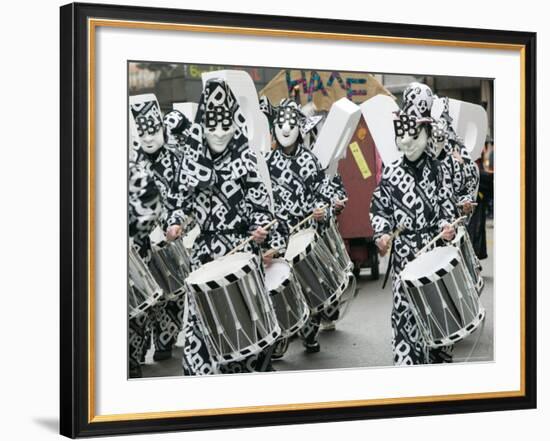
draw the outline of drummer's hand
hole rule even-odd
[[[473,211],[474,207],[474,206],[471,201],[467,201],[463,203],[461,207],[464,214],[469,214]]]
[[[268,267],[272,263],[276,250],[272,249],[271,249],[267,251],[262,255],[263,262],[265,267]]]
[[[166,238],[168,241],[172,241],[176,239],[181,236],[182,232],[182,227],[179,225],[173,225],[169,227],[168,228],[166,232]]]
[[[253,238],[254,241],[259,244],[263,243],[267,237],[268,233],[268,231],[262,227],[258,227],[252,234]]]
[[[442,237],[443,239],[448,241],[453,239],[455,234],[455,230],[454,227],[449,224],[446,224],[442,229]]]
[[[334,206],[336,213],[340,214],[339,213],[345,208],[345,201],[341,201],[337,199],[334,202]]]
[[[377,238],[376,244],[379,250],[379,254],[382,256],[385,256],[389,249],[390,244],[391,240],[391,236],[388,234],[383,234],[378,240]]]
[[[316,221],[320,221],[324,219],[325,215],[325,209],[323,208],[315,208],[313,211],[313,217]]]

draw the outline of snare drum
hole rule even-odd
[[[189,273],[191,265],[189,256],[181,239],[177,239],[170,242],[163,241],[152,246],[152,257],[149,266],[150,271],[157,282],[164,292],[167,299],[173,299],[184,293],[185,280]]]
[[[265,269],[265,283],[275,310],[278,322],[282,332],[282,337],[287,338],[295,334],[305,323],[309,317],[309,309],[300,286],[296,281],[290,265],[284,259],[274,259],[270,265]]]
[[[217,362],[226,363],[243,360],[249,356],[259,353],[273,343],[281,334],[274,308],[266,289],[263,277],[258,268],[258,258],[251,253],[240,252],[232,255],[224,256],[206,264],[189,274],[186,281],[189,291],[193,293],[199,317],[213,357]]]
[[[339,264],[328,249],[323,241],[311,227],[300,231],[290,237],[285,258],[292,266],[309,306],[311,313],[315,314],[336,303],[341,296],[348,282],[347,274],[341,269]]]
[[[129,314],[130,319],[138,317],[145,313],[145,311],[158,302],[163,293],[156,281],[134,247],[131,244],[129,248],[128,271],[128,292]]]
[[[349,256],[344,242],[333,218],[332,218],[323,232],[322,238],[326,245],[338,262],[343,271],[351,271],[353,268],[353,264]]]
[[[469,274],[478,293],[480,295],[484,286],[484,280],[481,274],[481,266],[473,248],[467,229],[462,225],[457,228],[457,234],[451,243],[458,249],[462,259],[465,264]]]
[[[400,275],[404,287],[409,299],[413,313],[426,342],[429,347],[436,348],[453,344],[463,339],[475,331],[482,322],[485,316],[485,311],[458,249],[453,246],[447,246],[436,248],[419,256],[407,264]]]

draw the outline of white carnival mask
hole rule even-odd
[[[147,154],[152,154],[159,150],[164,144],[164,134],[162,128],[162,124],[159,119],[148,115],[150,116],[139,116],[135,119],[141,147]]]
[[[396,144],[398,147],[410,161],[416,161],[422,154],[426,148],[428,143],[428,134],[426,128],[423,124],[431,122],[431,119],[424,118],[420,118],[401,112],[396,114],[393,121],[396,138]]]
[[[232,112],[223,101],[221,102],[217,101],[216,94],[212,94],[207,101],[206,105],[205,120],[204,134],[210,148],[215,153],[222,153],[226,148],[234,134],[236,129],[234,124]]]
[[[275,123],[275,135],[278,142],[283,148],[288,148],[295,144],[298,138],[300,131],[298,120],[298,114],[296,110],[288,105],[279,109],[278,112]]]
[[[428,143],[428,135],[426,129],[422,127],[416,136],[412,136],[406,133],[401,137],[396,137],[396,143],[399,149],[403,152],[407,159],[413,162],[417,160],[422,154],[425,150]]]

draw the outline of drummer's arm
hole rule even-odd
[[[258,172],[255,157],[253,153],[249,152],[246,162],[247,171],[246,179],[242,182],[246,209],[246,213],[242,213],[243,218],[248,218],[249,222],[249,233],[254,236],[254,240],[258,243],[263,243],[269,235],[269,231],[264,231],[263,227],[270,223],[273,219],[273,215],[270,210],[270,200],[268,191]]]
[[[370,212],[370,219],[373,230],[373,238],[381,253],[383,256],[387,251],[387,243],[391,234],[395,228],[395,224],[393,216],[393,211],[391,191],[391,185],[384,177],[375,190],[371,199]]]
[[[332,182],[335,188],[335,199],[333,200],[334,204],[335,213],[338,215],[344,210],[345,206],[345,201],[347,198],[347,194],[341,177],[338,173],[333,177]]]
[[[455,214],[454,209],[450,208],[451,204],[446,203],[447,200],[442,196],[438,198],[439,206],[439,218],[437,224],[444,240],[451,240],[454,236],[455,232],[454,227],[451,226],[455,219]],[[440,192],[437,194],[442,195],[445,192]]]
[[[192,196],[188,188],[184,186],[179,186],[178,190],[174,192],[171,197],[172,204],[175,208],[169,212],[164,227],[167,240],[171,241],[184,234],[186,229],[192,224]]]
[[[314,163],[311,168],[312,172],[305,180],[306,189],[310,203],[310,210],[317,214],[313,218],[318,222],[326,222],[330,217],[330,210],[323,208],[327,205],[331,208],[331,198],[323,190],[323,185],[331,185],[330,181],[326,176],[320,165],[319,161],[312,154],[311,159]]]

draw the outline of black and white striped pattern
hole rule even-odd
[[[444,266],[431,274],[419,278],[419,279],[403,280],[407,287],[421,287],[436,282],[452,271],[459,263],[458,259],[455,258],[450,261]]]
[[[208,293],[214,289],[222,288],[236,282],[257,268],[253,263],[248,263],[235,272],[227,274],[227,275],[219,279],[210,281],[204,283],[198,284],[188,283],[189,286],[193,291],[198,292]]]

